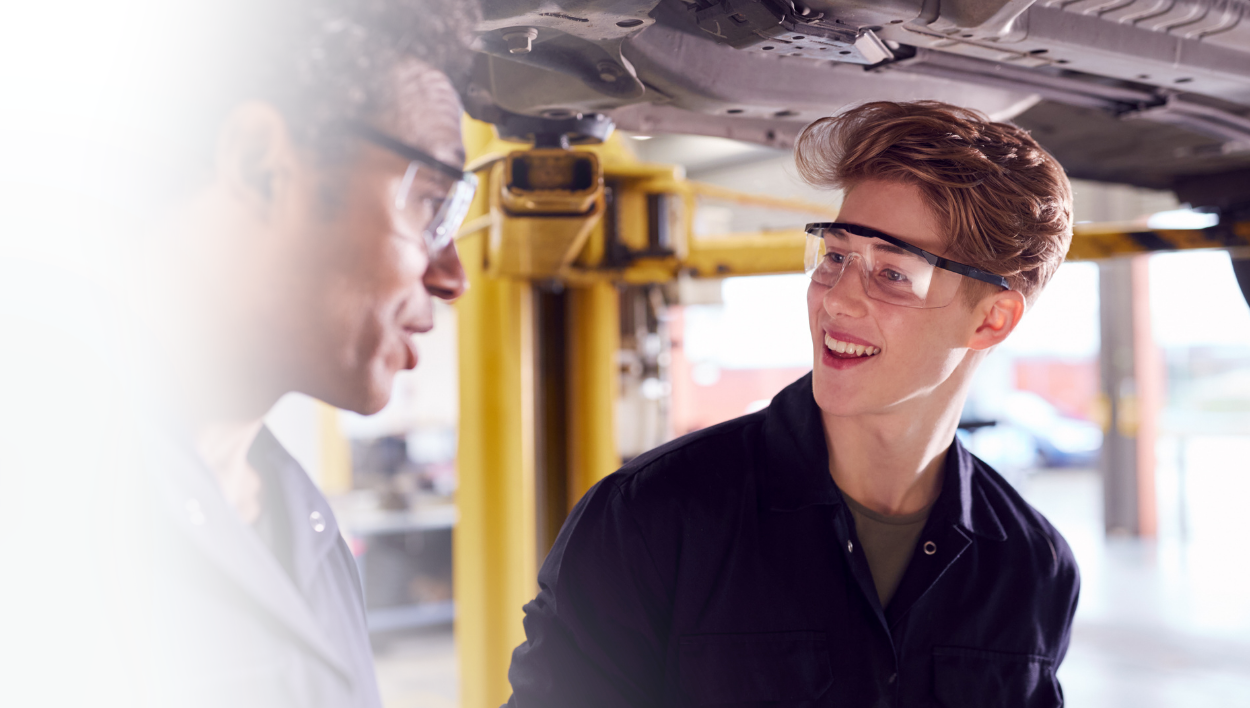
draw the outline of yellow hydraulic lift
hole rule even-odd
[[[692,219],[699,199],[721,200],[833,219],[837,212],[829,206],[739,193],[685,180],[679,167],[639,163],[618,139],[574,148],[548,141],[536,148],[499,139],[493,126],[465,118],[465,142],[482,187],[457,243],[472,287],[457,304],[460,342],[459,519],[454,542],[455,593],[462,707],[499,707],[511,694],[506,676],[512,650],[523,641],[522,606],[537,594],[536,572],[570,508],[594,483],[619,467],[615,412],[620,374],[622,292],[630,297],[631,287],[668,283],[682,276],[709,277],[799,272],[806,240],[801,230],[695,237]],[[1250,222],[1204,230],[1150,231],[1133,224],[1078,226],[1069,258],[1077,261],[1156,250],[1250,247]]]

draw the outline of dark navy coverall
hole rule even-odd
[[[1065,540],[1002,477],[955,442],[946,456],[941,491],[890,606],[881,608],[850,512],[828,471],[826,445],[809,374],[780,392],[767,409],[678,439],[641,456],[591,489],[572,512],[539,574],[539,596],[524,607],[527,641],[515,650],[509,675],[514,693],[508,704],[520,708],[592,708],[731,705],[750,706],[1052,707],[1063,703],[1055,672],[1067,649],[1079,582],[1077,565]]]

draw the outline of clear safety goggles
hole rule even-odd
[[[395,205],[410,233],[423,235],[431,259],[438,254],[452,242],[464,221],[476,193],[478,182],[476,175],[444,162],[419,149],[402,142],[366,124],[357,122],[350,125],[354,133],[364,139],[409,160],[409,165],[396,191]]]
[[[819,222],[806,225],[805,273],[815,282],[826,287],[836,286],[852,260],[858,262],[866,294],[872,299],[891,304],[915,308],[938,308],[947,306],[955,297],[963,278],[971,278],[1009,290],[1006,279],[970,266],[945,259],[883,232],[854,224],[835,222]]]

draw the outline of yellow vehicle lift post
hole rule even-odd
[[[459,339],[460,419],[457,462],[459,473],[457,500],[459,518],[453,541],[453,577],[457,616],[456,638],[462,674],[461,704],[467,706],[499,706],[509,695],[506,674],[511,648],[523,640],[521,604],[534,593],[536,572],[535,534],[534,431],[533,301],[529,282],[483,276],[488,231],[480,230],[457,240],[470,285],[468,292],[457,302]],[[465,141],[472,155],[480,155],[494,139],[490,125],[465,120]],[[485,214],[488,189],[480,192],[471,214]]]

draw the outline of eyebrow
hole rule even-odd
[[[895,245],[891,243],[877,239],[872,239],[871,247],[875,250],[887,252],[893,254],[914,257],[912,258],[923,258],[913,252]],[[849,235],[854,235],[840,228],[836,229],[831,229],[825,232],[841,240],[846,241]],[[862,236],[859,238],[871,238]]]
[[[435,157],[423,150],[399,140],[363,121],[354,120],[347,123],[348,127],[358,135],[375,144],[411,161],[419,162],[437,170],[454,179],[459,179],[464,176],[463,165],[459,167],[447,163]],[[463,145],[458,150],[463,154]]]
[[[880,242],[872,244],[872,245],[875,250],[883,251],[899,255],[910,256],[914,258],[921,258],[917,254],[887,242]]]

